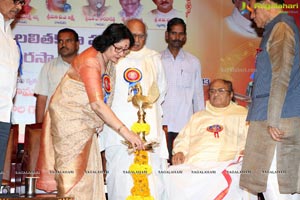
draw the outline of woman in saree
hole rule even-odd
[[[112,24],[104,30],[103,34],[96,37],[93,41],[93,45],[77,56],[72,63],[70,68],[60,83],[51,99],[44,121],[40,152],[37,167],[37,172],[40,173],[37,184],[37,188],[50,192],[57,189],[57,197],[75,197],[76,200],[105,200],[105,195],[101,157],[97,139],[96,128],[101,129],[104,123],[108,124],[127,140],[136,149],[143,149],[143,143],[139,137],[128,129],[117,117],[111,110],[109,106],[113,97],[113,92],[115,72],[113,64],[126,55],[131,47],[134,43],[134,38],[128,29],[122,24]]]

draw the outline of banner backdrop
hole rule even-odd
[[[33,96],[35,84],[36,84],[39,73],[43,65],[55,57],[57,57],[57,38],[56,40],[57,33],[60,28],[56,27],[34,26],[16,26],[14,30],[16,40],[20,43],[22,47],[23,61],[23,65],[22,69],[23,73],[18,80],[17,94],[16,94],[12,117],[13,123],[18,124],[30,124],[35,123],[35,106],[36,98]],[[93,39],[96,35],[101,33],[99,29],[76,28],[76,32],[80,35],[80,51],[81,51],[88,47],[91,43]]]
[[[98,1],[96,0],[69,0],[65,1],[51,0],[27,0],[19,18],[16,22],[14,29],[15,39],[21,44],[23,57],[23,74],[18,80],[17,94],[15,98],[15,104],[13,110],[12,120],[14,124],[30,124],[35,123],[35,105],[36,99],[34,96],[34,89],[40,70],[45,63],[57,56],[57,32],[61,29],[67,27],[76,30],[80,37],[80,52],[90,46],[94,38],[101,33],[110,23],[122,23],[125,19],[122,15],[121,1],[117,0]],[[155,45],[165,43],[161,33],[165,30],[167,21],[171,18],[175,16],[185,19],[187,1],[181,0],[175,0],[173,4],[174,10],[170,15],[162,16],[155,16],[151,14],[152,10],[156,9],[156,5],[152,1],[146,0],[140,0],[141,5],[134,17],[143,19],[147,25],[149,34],[148,43],[153,45],[147,45],[153,49]],[[159,37],[162,43],[157,43]],[[61,2],[65,3],[61,7]],[[97,2],[103,2],[103,4]],[[158,34],[157,38],[155,37]]]
[[[150,0],[140,0],[141,4],[141,8],[135,17],[142,18],[148,26],[148,31],[147,46],[158,51],[165,49],[167,45],[165,42],[164,37],[167,21],[175,15],[186,20],[187,24],[187,42],[183,48],[192,53],[199,58],[202,66],[202,72],[203,82],[206,90],[210,81],[216,78],[224,78],[233,81],[234,89],[242,98],[247,96],[247,89],[252,80],[251,76],[255,70],[255,56],[260,40],[250,29],[242,29],[247,21],[236,21],[235,3],[234,5],[231,0],[174,0],[173,5],[176,10],[168,16],[156,16],[151,15],[151,11],[155,9],[156,5]],[[13,109],[13,124],[30,124],[35,123],[35,98],[33,94],[34,89],[40,70],[45,63],[57,56],[57,42],[56,35],[59,30],[66,27],[71,28],[77,31],[80,37],[80,52],[90,46],[92,41],[95,36],[101,34],[105,27],[112,22],[123,22],[120,0],[105,0],[105,5],[99,4],[97,0],[65,0],[63,7],[60,11],[56,10],[53,5],[63,1],[53,0],[28,0],[22,13],[13,30],[16,40],[22,45],[23,65],[23,74],[18,80],[17,94],[15,100],[15,105]],[[300,13],[298,0],[290,0],[286,2],[295,5],[293,9],[288,9],[289,14],[295,17],[299,26]],[[89,5],[89,1],[95,4]],[[242,100],[240,103],[246,105]],[[235,1],[245,2],[240,0]]]
[[[112,23],[118,23],[123,22],[127,19],[123,13],[121,3],[122,5],[129,4],[133,4],[132,2],[125,0],[81,0],[26,0],[27,4],[25,6],[18,22],[18,25],[45,26],[87,28],[103,28]],[[135,0],[134,3],[139,1],[141,5],[137,8],[135,13],[130,18],[142,18],[150,29],[156,29],[165,28],[166,22],[171,18],[176,16],[179,17],[184,18],[186,11],[186,5],[188,3],[184,0],[175,0],[173,3],[174,10],[170,11],[167,15],[163,15],[155,14],[156,5],[150,0]],[[132,9],[135,7],[128,5],[128,9]]]

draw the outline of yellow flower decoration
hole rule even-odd
[[[129,196],[125,199],[128,200],[156,200],[151,196],[147,197],[137,196]]]
[[[127,199],[125,200],[154,200],[154,199],[151,195],[147,176],[152,173],[152,168],[148,163],[148,153],[147,151],[139,150],[141,151],[136,151],[135,154],[134,162],[129,168],[129,172],[131,173],[133,180],[133,186],[131,189],[131,195],[127,197]]]
[[[132,125],[131,130],[135,133],[139,133],[144,132],[146,136],[147,135],[150,133],[150,125],[147,123],[140,123],[136,122]]]
[[[151,174],[152,172],[152,167],[148,165],[138,164],[132,164],[129,168],[130,173],[135,174]]]
[[[151,195],[147,176],[152,173],[152,168],[148,163],[148,152],[143,150],[139,150],[139,151],[134,152],[135,156],[134,158],[134,162],[129,168],[129,172],[130,172],[133,179],[133,186],[131,189],[131,195],[126,198],[126,200],[154,200],[154,199]],[[150,132],[150,125],[146,123],[140,123],[136,122],[132,125],[131,130],[136,134],[144,132],[145,135],[148,135]]]

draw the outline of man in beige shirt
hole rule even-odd
[[[174,141],[173,156],[172,161],[174,165],[185,163],[195,163],[201,161],[215,161],[215,162],[232,160],[241,153],[244,148],[248,126],[246,122],[247,109],[234,103],[232,100],[234,94],[231,82],[225,80],[217,79],[210,84],[209,91],[209,101],[206,102],[206,109],[202,111],[195,113]]]

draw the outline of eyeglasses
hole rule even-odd
[[[224,89],[226,88],[219,88],[217,89],[209,89],[209,94],[214,94],[218,93],[223,94],[227,92],[232,92],[229,90]]]
[[[26,2],[24,1],[26,0],[13,0],[13,1],[15,5],[19,5],[24,6]]]
[[[119,53],[124,52],[122,53],[127,54],[131,51],[129,49],[125,49],[123,48],[117,47],[113,44],[111,45],[115,48],[115,52]]]
[[[143,39],[147,38],[146,37],[146,35],[144,34],[132,34],[134,38]]]

